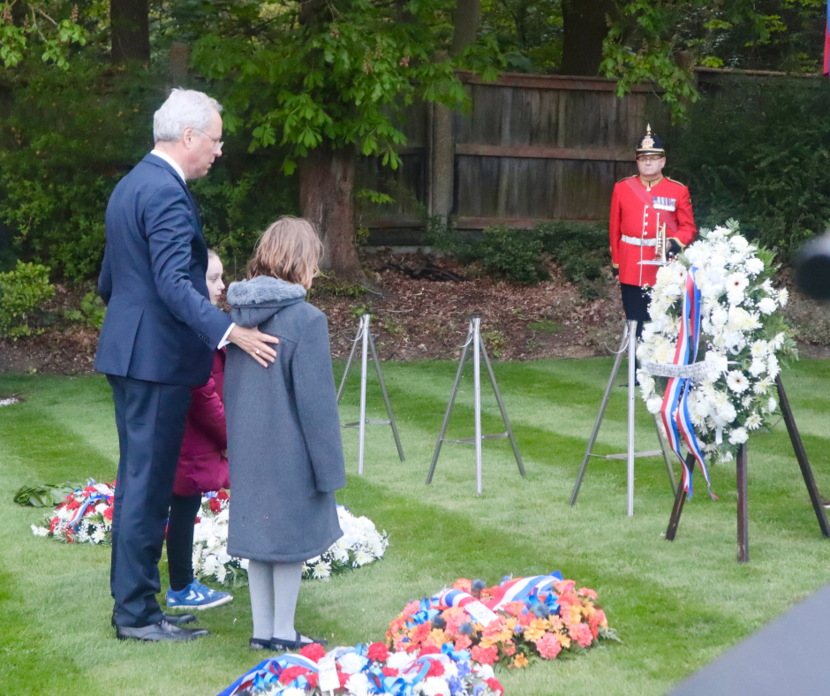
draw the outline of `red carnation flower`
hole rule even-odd
[[[312,673],[307,674],[306,677],[309,683],[309,687],[313,689],[318,686],[319,677],[318,673],[310,672]]]
[[[377,641],[369,646],[367,654],[368,659],[377,661],[384,662],[388,659],[389,653],[387,646]]]
[[[430,662],[430,666],[426,676],[429,677],[439,677],[443,675],[445,671],[443,666],[438,660],[434,660]]]
[[[290,683],[300,676],[305,676],[311,671],[301,666],[292,666],[283,670],[280,675],[279,680],[286,685]]]
[[[214,514],[218,514],[221,510],[221,505],[219,501],[215,498],[210,498],[209,505],[210,509]]]
[[[421,648],[420,652],[420,656],[428,655],[433,654],[441,654],[441,650],[437,647],[433,645],[425,646]]]
[[[495,663],[498,657],[498,651],[496,646],[492,646],[488,648],[482,648],[477,645],[472,648],[471,653],[472,659],[484,665],[491,665]]]
[[[111,521],[113,517],[113,512],[114,508],[110,505],[103,513],[103,515],[106,519]]]
[[[387,677],[391,677],[398,676],[400,670],[390,667],[384,667],[381,672]]]
[[[342,672],[338,671],[337,674],[341,688],[345,689],[348,681],[352,674],[346,674]]]
[[[502,686],[498,680],[494,678],[486,679],[486,682],[491,689],[501,696],[505,692]]]
[[[299,652],[299,654],[317,663],[321,658],[325,656],[326,652],[325,648],[320,643],[313,643],[303,647]]]
[[[229,496],[227,492],[223,489],[217,493],[217,499],[221,501],[228,500],[229,500]]]

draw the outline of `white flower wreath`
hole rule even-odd
[[[723,227],[700,231],[699,237],[675,261],[658,269],[656,284],[651,288],[650,322],[645,324],[637,355],[641,362],[672,364],[680,331],[684,292],[689,268],[696,268],[695,280],[701,294],[699,361],[705,360],[719,368],[707,372],[702,379],[691,382],[688,399],[689,416],[704,455],[708,460],[716,455],[720,462],[729,462],[740,445],[747,441],[750,432],[762,428],[777,407],[775,384],[782,360],[797,357],[793,333],[779,309],[787,303],[787,290],[773,288],[773,254],[768,250],[754,246],[739,234],[739,223],[730,219]],[[653,376],[641,368],[638,373],[642,397],[651,413],[660,413],[667,378]]]

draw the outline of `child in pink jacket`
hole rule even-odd
[[[215,352],[211,375],[206,385],[192,389],[191,405],[187,415],[185,431],[171,501],[167,535],[168,565],[170,584],[166,597],[167,607],[202,610],[222,605],[234,599],[230,594],[208,588],[194,578],[192,563],[194,528],[203,493],[230,487],[229,478],[225,413],[222,399],[224,376],[225,352],[223,347]],[[216,305],[225,286],[222,279],[223,267],[217,254],[209,249],[209,260],[206,279],[212,305]]]

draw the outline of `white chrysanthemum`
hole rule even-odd
[[[656,384],[653,377],[640,369],[638,372],[638,380],[640,384],[641,392],[644,398],[647,399],[653,396],[654,394]]]
[[[773,381],[770,377],[766,377],[756,382],[753,386],[753,392],[759,395],[766,394],[770,387],[772,386]]]
[[[751,275],[756,275],[760,273],[764,270],[764,264],[761,260],[756,257],[753,257],[746,260],[745,265],[746,271]]]
[[[727,384],[732,391],[739,394],[745,392],[750,386],[749,381],[742,371],[734,370],[727,374]]]
[[[728,315],[729,319],[729,326],[736,331],[744,331],[748,329],[751,319],[750,313],[741,307],[731,307]]]
[[[31,528],[34,535],[44,537],[48,536],[49,532],[49,529],[41,526],[37,526],[32,523]]]
[[[785,334],[782,332],[778,332],[775,336],[769,343],[772,350],[780,350],[783,346],[785,338]]]
[[[776,410],[777,406],[777,402],[774,398],[770,397],[768,403],[768,409],[770,413],[772,413]]]
[[[773,379],[779,375],[780,371],[780,366],[777,358],[774,354],[768,356],[767,361],[767,371],[769,376]]]
[[[765,315],[769,315],[773,313],[777,308],[776,301],[769,297],[765,297],[760,300],[757,305],[759,310]]]
[[[766,356],[769,352],[769,346],[767,342],[763,340],[757,340],[753,341],[750,347],[750,354],[753,359],[762,358]]]
[[[331,563],[322,560],[313,566],[312,576],[316,579],[326,580],[330,578],[331,574]]]
[[[748,331],[754,331],[759,329],[763,326],[758,312],[750,312],[750,317],[748,321],[747,328]]]
[[[363,550],[358,550],[355,554],[355,558],[353,564],[354,567],[359,567],[371,562],[375,560],[373,556],[369,553]]]
[[[753,360],[749,368],[750,374],[754,377],[758,377],[766,371],[766,364],[763,360],[757,359]]]
[[[103,528],[98,527],[91,535],[91,540],[96,544],[100,544],[104,542],[106,538],[106,534]]]
[[[648,399],[646,403],[647,409],[650,413],[655,414],[659,413],[662,405],[662,399],[658,397]]]
[[[729,440],[730,444],[737,445],[741,445],[749,439],[749,435],[744,428],[735,428],[729,435]]]
[[[785,307],[788,302],[789,294],[787,288],[783,288],[779,291],[778,300],[781,307]]]
[[[745,423],[745,427],[749,430],[756,430],[761,426],[762,422],[762,418],[757,412],[753,412],[747,418]]]

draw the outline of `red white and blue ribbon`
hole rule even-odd
[[[823,66],[823,75],[830,76],[830,0],[828,0],[826,11],[825,38],[824,39]]]
[[[688,397],[692,379],[680,377],[670,377],[661,408],[661,415],[667,434],[670,448],[677,456],[683,467],[683,488],[691,498],[692,492],[692,473],[680,451],[681,438],[699,465],[705,479],[711,496],[716,499],[711,490],[711,483],[703,454],[692,424],[688,408]],[[700,334],[700,316],[701,294],[695,282],[696,268],[692,267],[687,274],[685,291],[683,297],[680,332],[673,362],[677,366],[686,366],[695,362],[698,354]]]

